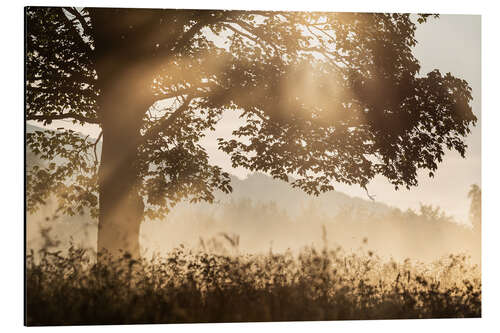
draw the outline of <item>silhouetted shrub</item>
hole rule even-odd
[[[466,255],[451,255],[429,265],[407,260],[403,262],[385,261],[369,250],[356,254],[344,252],[341,248],[328,249],[326,242],[323,249],[305,248],[297,255],[289,252],[260,255],[223,255],[177,248],[166,256],[155,256],[151,259],[134,260],[126,255],[116,260],[101,258],[97,261],[81,249],[70,247],[65,255],[44,250],[37,254],[31,252],[27,257],[27,325],[63,325],[96,324],[219,322],[252,321],[272,321],[419,318],[481,317],[481,281],[478,267],[469,265]]]

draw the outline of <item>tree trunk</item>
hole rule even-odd
[[[137,185],[138,178],[136,164],[137,149],[136,140],[138,129],[127,126],[121,126],[118,121],[114,123],[103,123],[103,144],[99,177],[99,213],[98,236],[98,253],[102,254],[107,252],[114,256],[127,252],[134,257],[140,257],[139,238],[140,224],[143,216],[144,206],[142,199],[138,194]]]
[[[147,50],[143,50],[136,45],[144,38],[144,31],[137,28],[137,23],[143,22],[131,11],[120,9],[90,9],[95,49],[94,58],[98,84],[100,92],[97,101],[100,120],[103,133],[103,143],[99,176],[99,203],[98,254],[108,252],[113,255],[123,255],[122,252],[127,252],[134,257],[140,257],[139,239],[140,225],[144,212],[144,203],[138,192],[139,178],[137,153],[140,142],[140,130],[144,115],[153,102],[151,91],[151,61]]]
[[[140,77],[142,72],[131,65],[124,65],[122,70],[112,71],[110,77],[102,75],[99,104],[103,137],[103,143],[99,176],[99,216],[98,239],[98,253],[109,252],[113,255],[122,255],[124,251],[137,258],[140,256],[139,239],[140,224],[144,213],[144,203],[138,192],[140,182],[139,173],[138,149],[140,144],[140,130],[144,115],[152,103],[151,97],[146,93],[148,86]]]
[[[142,98],[137,86],[138,82],[134,80],[135,76],[128,76],[129,73],[118,74],[115,72],[116,77],[110,80],[102,80],[110,84],[103,84],[101,88],[100,104],[102,121],[103,143],[99,176],[99,216],[98,239],[98,253],[107,251],[114,255],[123,255],[119,252],[127,252],[134,257],[139,257],[139,238],[140,224],[143,217],[144,209],[143,201],[138,192],[139,179],[138,160],[138,148],[140,140],[140,127],[142,123],[142,116],[151,104],[146,98]]]

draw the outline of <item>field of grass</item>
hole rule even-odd
[[[481,281],[479,268],[469,264],[465,255],[450,255],[428,265],[408,260],[401,262],[383,260],[373,253],[365,250],[355,254],[345,252],[341,249],[324,249],[304,248],[299,254],[285,253],[219,255],[181,247],[174,250],[169,255],[135,262],[126,256],[105,265],[101,259],[98,264],[83,250],[72,247],[64,254],[45,251],[27,254],[27,280],[26,321],[28,325],[57,325],[215,322],[261,321],[344,320],[371,319],[481,317]]]

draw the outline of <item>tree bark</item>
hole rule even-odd
[[[135,257],[140,257],[139,241],[140,225],[143,215],[144,205],[137,188],[138,174],[136,166],[137,144],[138,129],[133,126],[124,126],[118,122],[103,122],[103,145],[99,175],[99,213],[98,236],[98,254],[108,253],[114,256],[121,255],[126,252]]]
[[[104,80],[101,89],[100,103],[103,137],[103,143],[99,176],[99,216],[98,239],[98,253],[109,252],[113,255],[123,255],[119,252],[127,252],[134,257],[140,257],[139,239],[140,225],[144,211],[144,203],[138,192],[139,182],[138,157],[138,149],[140,142],[140,129],[142,122],[142,117],[150,105],[150,101],[146,98],[142,98],[138,86],[137,76],[114,72],[113,78],[109,80]]]
[[[99,100],[103,143],[99,176],[99,216],[98,239],[98,253],[108,252],[114,256],[127,252],[133,257],[139,258],[140,254],[139,240],[140,226],[144,212],[143,198],[138,193],[140,184],[138,151],[141,141],[140,129],[143,122],[143,116],[152,103],[152,98],[147,92],[148,85],[140,75],[144,72],[130,64],[122,63],[122,69],[110,72],[110,76],[102,75]]]

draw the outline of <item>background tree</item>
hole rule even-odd
[[[470,205],[469,214],[470,220],[475,230],[479,232],[481,231],[481,219],[482,221],[481,213],[482,209],[481,208],[481,188],[477,184],[473,184],[470,189],[468,193],[468,197],[470,200]]]
[[[100,159],[95,149],[97,142],[67,130],[27,134],[27,146],[44,159],[60,161],[45,167],[36,167],[27,174],[28,209],[35,210],[53,192],[65,213],[74,214],[88,209],[99,218],[98,251],[105,249],[115,253],[120,249],[139,255],[139,224],[145,216],[152,218],[162,217],[180,200],[212,202],[214,190],[231,191],[229,175],[210,163],[207,154],[198,141],[220,120],[223,112],[240,110],[244,124],[233,132],[233,138],[219,138],[219,148],[230,155],[233,166],[262,171],[312,194],[333,190],[335,182],[366,186],[375,175],[383,175],[397,188],[417,186],[417,169],[427,169],[432,177],[446,149],[454,149],[464,157],[466,146],[463,140],[477,120],[470,109],[471,90],[465,81],[435,70],[425,75],[419,75],[420,66],[412,53],[416,24],[408,14],[327,13],[225,11],[31,7],[26,9],[26,119],[50,124],[53,120],[66,119],[82,124],[99,124],[103,145]],[[417,15],[417,23],[424,23],[430,15]]]

